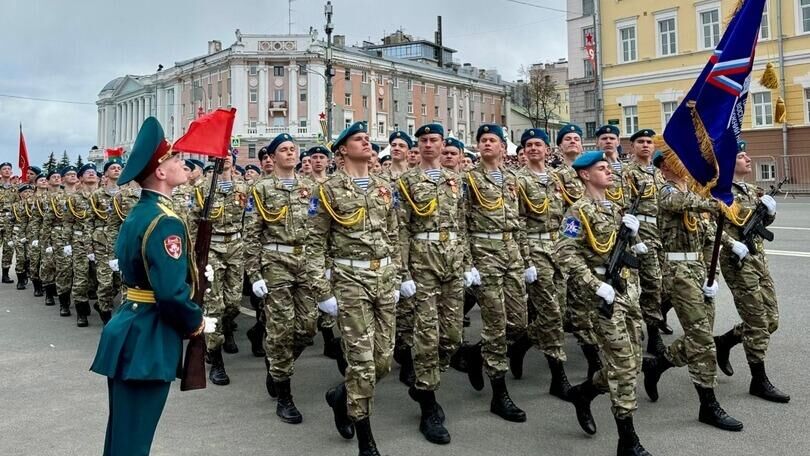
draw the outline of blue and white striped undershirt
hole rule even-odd
[[[646,168],[648,172],[653,173],[654,173],[655,168],[656,167],[652,164],[649,165],[648,164]]]
[[[618,161],[611,163],[612,169],[616,172],[621,172],[622,170],[622,162]]]
[[[490,175],[493,180],[500,186],[503,182],[503,173],[499,170],[495,170],[490,172]]]
[[[538,178],[540,182],[544,185],[546,185],[548,182],[548,173],[546,172],[542,172],[540,173],[534,173]]]
[[[294,185],[297,179],[293,178],[280,178],[280,182],[281,181],[287,190],[291,189]]]
[[[424,171],[430,178],[432,181],[437,182],[441,175],[441,170],[439,169],[429,169]]]
[[[610,208],[612,207],[612,202],[609,200],[602,200],[598,202],[601,206],[602,206],[609,209]]]
[[[218,181],[218,187],[221,191],[226,192],[230,192],[233,188],[233,182],[231,181]]]
[[[370,178],[368,177],[359,177],[357,178],[353,178],[354,183],[363,190],[365,191],[368,187],[370,182]]]

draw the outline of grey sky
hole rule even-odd
[[[74,161],[78,153],[86,158],[86,151],[95,143],[97,119],[95,103],[98,92],[110,80],[123,74],[145,74],[154,72],[160,63],[169,68],[174,62],[206,53],[208,40],[219,39],[226,47],[234,41],[234,31],[237,27],[244,33],[286,33],[288,28],[288,2],[280,0],[126,0],[12,0],[4,1],[0,24],[0,94],[73,101],[91,104],[73,104],[23,100],[0,96],[0,141],[3,160],[17,161],[18,124],[22,121],[32,163],[40,165],[52,149],[59,158],[65,149]],[[482,68],[496,68],[508,80],[517,79],[519,66],[542,61],[552,61],[566,56],[565,13],[533,7],[506,0],[473,1],[385,0],[333,0],[335,33],[347,35],[347,45],[367,40],[378,42],[386,34],[400,28],[411,35],[432,39],[437,15],[443,15],[444,45],[458,50],[456,58]],[[294,0],[292,4],[293,33],[305,33],[313,25],[323,37],[323,6],[326,0]],[[526,2],[558,9],[565,9],[565,0],[526,0]]]

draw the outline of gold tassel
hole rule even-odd
[[[733,9],[731,14],[726,18],[724,26],[725,29],[731,21],[737,14],[741,9],[743,5],[745,0],[738,0],[734,9]]]
[[[786,106],[785,102],[782,97],[778,97],[776,103],[775,111],[774,116],[776,122],[781,124],[786,122]]]
[[[772,90],[779,88],[779,83],[777,74],[773,64],[768,62],[764,71],[759,81],[760,84],[765,87]]]

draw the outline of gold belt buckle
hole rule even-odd
[[[502,236],[502,238],[504,241],[508,241],[512,239],[512,233],[510,232],[504,232]]]
[[[445,242],[449,240],[449,232],[445,230],[441,230],[439,233],[439,239],[440,241]]]
[[[303,253],[303,246],[294,246],[293,249],[293,253],[295,254],[299,254]]]
[[[375,271],[379,269],[381,265],[381,261],[379,259],[375,259],[370,261],[370,270]]]
[[[630,278],[630,270],[627,268],[622,268],[621,272],[620,274],[621,278],[626,280]]]

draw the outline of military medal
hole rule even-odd
[[[455,196],[456,195],[458,194],[458,188],[455,179],[448,179],[448,181],[447,182],[451,189],[451,190]]]
[[[310,194],[309,189],[307,188],[301,188],[299,192],[300,197],[304,199],[309,198]]]
[[[508,185],[507,183],[507,188],[510,194],[513,199],[516,198],[516,193],[514,184],[509,183]]]
[[[390,203],[391,197],[390,192],[388,188],[384,186],[382,186],[378,188],[379,195],[383,198],[386,204]]]

